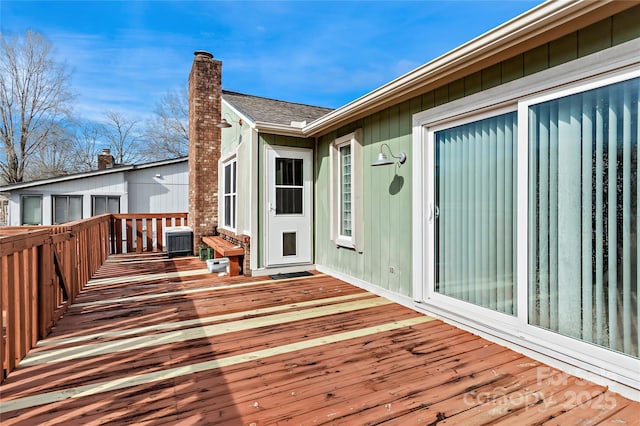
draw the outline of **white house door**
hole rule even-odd
[[[304,149],[277,147],[268,147],[266,151],[266,186],[265,190],[266,222],[266,266],[299,264],[311,262],[312,244],[312,183],[313,175],[312,150]]]

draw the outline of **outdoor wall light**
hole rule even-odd
[[[391,150],[388,144],[384,143],[380,146],[380,151],[376,160],[370,166],[378,166],[396,164],[399,166],[405,163],[407,157],[405,152],[400,152],[398,156],[395,156]],[[395,160],[389,159],[382,151],[382,147],[386,146],[390,154]]]
[[[232,127],[232,126],[224,117],[217,126],[219,128],[228,128]]]

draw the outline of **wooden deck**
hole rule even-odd
[[[310,277],[280,280],[263,277],[219,277],[204,270],[204,263],[192,258],[165,259],[157,256],[128,256],[112,256],[93,278],[48,338],[38,344],[1,387],[0,419],[3,425],[27,424],[187,424],[259,425],[274,424],[487,424],[640,424],[640,403],[630,401],[602,387],[576,379],[505,348],[330,277],[317,273]]]

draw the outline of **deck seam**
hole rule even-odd
[[[313,279],[323,277],[327,278],[325,274],[314,274],[314,275],[301,278],[297,278],[281,279],[276,281],[272,280],[264,280],[222,285],[218,285],[214,287],[201,287],[193,289],[187,289],[154,294],[127,297],[111,299],[104,299],[88,302],[76,303],[70,306],[73,308],[100,305],[107,305],[117,303],[128,303],[167,297],[181,296],[195,294],[205,292],[253,286],[261,284],[288,282],[292,281]]]
[[[206,317],[202,317],[191,320],[157,324],[151,326],[139,327],[116,331],[110,331],[66,338],[52,338],[38,342],[36,347],[41,348],[57,345],[76,343],[104,338],[116,338],[131,335],[168,329],[201,325],[243,317],[262,315],[274,312],[316,305],[321,305],[343,301],[371,297],[375,294],[368,292],[363,292],[321,299],[315,299],[307,301],[256,309]]]
[[[171,368],[161,371],[136,375],[103,382],[97,383],[10,400],[4,400],[0,406],[0,414],[66,400],[72,398],[79,398],[156,382],[178,378],[184,376],[270,357],[352,339],[413,326],[434,320],[433,318],[423,315],[405,320],[395,321],[379,325],[321,337],[223,358],[216,360],[206,361],[189,365]]]
[[[226,323],[201,326],[111,341],[79,345],[71,347],[47,350],[28,354],[19,365],[21,368],[57,362],[64,362],[78,359],[134,350],[204,338],[209,338],[229,333],[270,326],[349,312],[392,304],[388,299],[378,297],[369,299],[341,303],[294,311],[234,321]]]

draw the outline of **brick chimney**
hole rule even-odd
[[[212,235],[217,226],[218,214],[218,163],[221,151],[221,129],[216,126],[220,123],[221,111],[221,75],[222,61],[214,60],[212,54],[204,51],[196,51],[189,77],[189,141],[188,158],[189,180],[189,224],[194,232],[194,252],[196,253],[201,241],[201,236]]]
[[[103,170],[113,168],[114,164],[114,158],[110,153],[110,149],[105,148],[102,151],[98,156],[98,170]]]

